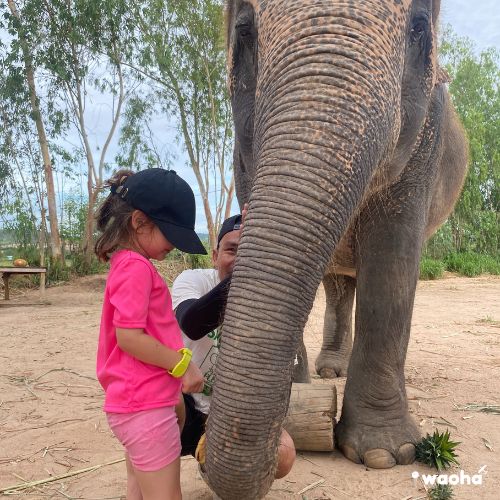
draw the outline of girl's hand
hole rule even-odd
[[[186,371],[182,378],[182,392],[187,394],[192,393],[198,393],[202,392],[204,385],[204,378],[202,373],[198,366],[192,362],[190,362]]]

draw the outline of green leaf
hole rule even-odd
[[[416,460],[426,464],[439,470],[445,469],[454,464],[459,465],[454,450],[459,443],[450,441],[450,434],[448,430],[440,434],[438,430],[435,430],[432,436],[428,434],[423,438],[421,442],[416,445]]]

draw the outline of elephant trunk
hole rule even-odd
[[[293,23],[293,31],[281,34],[286,43],[269,39],[259,52],[259,62],[254,139],[256,170],[248,215],[243,231],[226,310],[207,432],[207,471],[211,487],[224,500],[253,500],[264,496],[272,484],[282,423],[287,411],[295,354],[318,287],[334,249],[365,193],[376,168],[397,139],[393,133],[398,85],[402,69],[402,55],[397,51],[402,35],[378,33],[387,21],[366,3],[367,9],[359,8],[353,21],[331,16],[314,22],[321,27],[321,34],[315,36],[310,23]],[[260,31],[273,13],[270,7],[260,16]],[[309,8],[304,14],[305,18],[314,17]],[[373,41],[366,49],[366,39]]]

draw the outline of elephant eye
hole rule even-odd
[[[411,36],[412,42],[419,42],[426,33],[428,29],[429,24],[427,19],[423,18],[418,18],[413,22],[411,30]]]
[[[236,26],[236,30],[239,38],[243,40],[247,40],[252,38],[252,26],[248,23],[242,23],[237,25]]]

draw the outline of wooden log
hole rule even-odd
[[[335,418],[337,411],[337,396],[335,386],[320,384],[297,384],[293,383],[291,391],[289,408],[284,423],[284,427],[293,439],[296,449],[303,451],[332,451],[334,447],[334,436]]]

